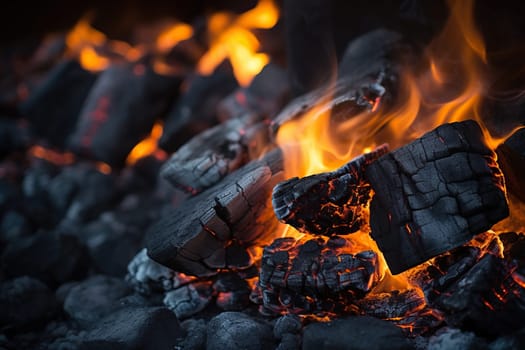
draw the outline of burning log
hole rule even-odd
[[[497,165],[495,153],[485,144],[482,131],[475,121],[445,124],[426,134],[419,139],[382,157],[367,167],[366,174],[375,193],[371,202],[370,211],[371,234],[384,254],[391,271],[395,274],[417,265],[434,256],[463,244],[477,234],[487,230],[494,224],[508,216],[509,211],[505,195],[503,176]]]
[[[181,81],[180,77],[161,76],[142,63],[111,66],[100,75],[92,89],[83,107],[77,127],[69,142],[69,147],[77,153],[105,162],[112,166],[122,166],[132,148],[149,133],[154,123],[155,119],[163,114],[177,91]]]
[[[307,313],[339,311],[348,311],[356,299],[360,298],[367,294],[378,281],[380,277],[377,255],[372,251],[364,251],[357,254],[349,254],[350,243],[343,238],[335,236],[329,239],[323,238],[301,242],[291,237],[277,239],[264,249],[258,286],[260,290],[263,307],[268,310],[278,313],[285,311],[296,313]]]
[[[521,328],[525,321],[525,270],[514,260],[504,260],[491,254],[486,254],[480,261],[469,270],[466,274],[443,293],[440,297],[435,300],[434,305],[444,311],[447,323],[479,332],[484,335],[490,335],[505,334]]]
[[[525,177],[525,128],[521,128],[513,134],[502,144],[496,149],[498,156],[498,162],[505,176],[506,184],[509,192],[517,196],[521,201],[525,202],[525,184],[523,180]]]
[[[33,91],[27,100],[22,103],[19,108],[22,115],[29,119],[35,132],[53,145],[59,147],[64,147],[68,137],[74,129],[80,113],[83,103],[96,80],[97,75],[83,69],[79,63],[75,60],[69,60],[55,66],[48,75],[44,82]]]
[[[193,194],[198,193],[218,183],[235,170],[260,155],[265,146],[269,144],[269,135],[266,125],[259,123],[259,119],[249,115],[238,119],[233,119],[209,129],[195,137],[179,149],[164,165],[161,170],[161,175],[176,187]]]
[[[226,268],[239,269],[249,267],[254,261],[246,249],[255,244],[266,244],[277,229],[278,222],[271,213],[270,193],[274,185],[283,179],[281,151],[276,150],[269,153],[261,160],[252,162],[225,177],[220,183],[189,199],[171,215],[163,219],[153,226],[147,237],[148,255],[154,260],[177,271],[196,276],[207,276],[216,274],[218,270]]]
[[[276,216],[280,220],[296,228],[302,232],[329,236],[339,234],[347,234],[355,232],[361,227],[363,218],[361,214],[370,198],[370,185],[364,175],[366,167],[381,156],[387,153],[388,145],[382,145],[371,152],[355,158],[337,170],[330,172],[308,176],[304,178],[293,178],[279,184],[273,189],[272,202]]]
[[[233,75],[231,65],[221,64],[211,75],[205,76],[197,76],[191,79],[188,90],[181,96],[178,101],[167,115],[162,136],[159,141],[159,146],[163,149],[169,152],[173,152],[188,141],[193,136],[213,126],[218,122],[216,109],[219,102],[232,91],[237,87],[237,83]]]

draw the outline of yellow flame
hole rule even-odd
[[[127,158],[125,162],[129,165],[133,165],[140,159],[149,155],[155,155],[164,158],[164,156],[161,151],[158,150],[158,142],[161,136],[162,136],[163,126],[161,122],[157,122],[153,127],[150,135],[140,142],[132,149]]]
[[[429,131],[444,123],[472,119],[477,120],[483,128],[490,147],[494,147],[502,140],[491,137],[477,112],[485,90],[483,83],[486,56],[483,42],[474,25],[473,8],[473,0],[463,1],[450,1],[450,16],[442,32],[428,47],[424,57],[428,65],[428,70],[421,75],[406,67],[400,76],[399,102],[387,110],[368,110],[339,122],[331,120],[331,97],[329,93],[302,117],[285,123],[278,131],[277,142],[284,151],[286,177],[302,176],[334,170],[353,158],[380,144],[387,143],[394,149],[414,140]],[[386,286],[382,286],[382,290],[397,289],[410,286],[404,274],[393,276],[387,271],[382,271],[385,275]],[[368,227],[363,227],[361,232],[350,235],[349,238],[379,253],[376,244],[368,236]],[[284,235],[299,237],[299,233],[289,228]]]
[[[157,37],[156,44],[159,51],[164,52],[168,51],[180,42],[189,38],[193,35],[193,29],[190,25],[183,23],[177,23],[169,28],[163,32]]]
[[[260,47],[259,41],[250,30],[257,28],[267,29],[272,27],[276,24],[279,14],[277,8],[272,0],[260,0],[256,7],[237,17],[226,13],[218,13],[211,16],[208,22],[208,26],[210,41],[210,48],[199,61],[197,68],[200,74],[209,75],[225,58],[229,59],[233,67],[234,74],[240,85],[245,86],[249,85],[254,76],[259,73],[269,60],[268,55],[261,53],[257,53]]]

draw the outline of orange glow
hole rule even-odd
[[[107,163],[101,162],[97,162],[96,165],[97,170],[102,173],[107,175],[111,173],[112,169],[111,168]]]
[[[189,38],[193,35],[193,31],[192,27],[187,24],[183,23],[179,23],[172,26],[168,29],[163,32],[157,37],[156,44],[158,49],[162,52],[167,52],[178,43]]]
[[[108,67],[110,63],[109,59],[99,55],[97,53],[92,47],[88,46],[81,49],[79,59],[81,64],[84,69],[91,71],[96,72],[104,70]]]
[[[62,165],[60,166],[68,165],[72,164],[75,160],[75,158],[73,154],[69,152],[61,152],[45,148],[39,145],[34,145],[36,146],[31,147],[28,152],[32,156],[36,158],[43,159],[52,163],[56,165]]]
[[[138,160],[142,158],[150,155],[154,155],[158,159],[162,160],[166,158],[166,153],[158,149],[158,142],[162,134],[163,127],[161,122],[157,122],[153,127],[150,135],[143,140],[134,147],[129,154],[126,160],[126,165],[131,165],[135,164]]]
[[[105,35],[101,32],[91,27],[89,20],[86,18],[82,18],[84,19],[79,20],[75,27],[69,32],[66,38],[66,44],[69,49],[73,51],[78,51],[87,46],[100,46],[104,44],[107,39]]]
[[[272,27],[276,24],[279,14],[277,8],[272,0],[260,0],[256,7],[236,17],[230,14],[224,13],[218,13],[211,16],[208,22],[208,26],[210,42],[210,48],[199,61],[197,68],[200,74],[209,75],[223,61],[228,58],[232,64],[235,77],[241,86],[247,86],[256,74],[258,74],[269,61],[268,55],[261,53],[256,53],[260,46],[259,41],[250,30],[258,28],[263,29],[267,29]]]
[[[398,102],[387,110],[374,106],[341,122],[332,120],[331,115],[333,88],[327,88],[325,97],[318,100],[315,106],[300,118],[293,119],[280,127],[276,139],[284,153],[286,177],[303,176],[334,170],[358,155],[369,151],[379,144],[388,143],[391,149],[395,149],[408,143],[444,123],[473,119],[479,123],[484,131],[488,145],[493,148],[503,140],[492,137],[482,121],[478,112],[481,100],[486,90],[484,82],[486,56],[483,42],[475,27],[472,13],[473,0],[449,1],[451,14],[441,34],[432,41],[426,51],[424,56],[428,70],[416,72],[409,67],[404,67],[401,73]],[[375,291],[390,291],[394,289],[404,289],[410,286],[407,276],[409,272],[394,276],[388,271],[383,256],[379,253],[384,270],[380,270],[385,277]],[[368,227],[362,227],[362,231],[347,236],[361,249],[362,247],[379,252],[375,243],[370,237]],[[299,233],[292,228],[287,228],[283,236],[301,237]]]

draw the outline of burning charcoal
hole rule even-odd
[[[478,337],[474,333],[468,332],[462,332],[461,330],[453,328],[443,328],[430,338],[427,349],[432,350],[466,349],[486,349],[487,347],[486,341]]]
[[[91,330],[85,335],[81,341],[81,348],[99,349],[102,348],[108,349],[112,348],[141,349],[149,350],[158,349],[174,349],[178,343],[178,338],[183,337],[183,332],[175,315],[167,309],[159,307],[130,307],[122,309],[110,314],[95,325],[95,328]]]
[[[193,194],[200,192],[216,184],[229,174],[260,154],[250,154],[250,142],[261,141],[260,149],[268,144],[268,140],[257,140],[257,131],[261,132],[263,137],[268,135],[266,128],[262,129],[256,127],[259,121],[258,117],[250,116],[245,116],[238,119],[233,119],[209,129],[195,137],[178,150],[164,165],[161,170],[161,176],[168,180],[176,187]]]
[[[191,139],[191,137],[209,128],[218,122],[217,115],[217,105],[221,100],[237,87],[237,83],[233,75],[232,69],[230,65],[222,64],[210,75],[206,76],[197,76],[190,80],[190,84],[187,91],[180,97],[177,103],[167,115],[162,136],[159,141],[159,146],[168,152],[174,151]]]
[[[463,244],[479,233],[483,232],[508,215],[509,211],[506,200],[503,176],[496,163],[496,156],[486,145],[480,128],[474,120],[457,123],[444,124],[415,141],[382,157],[367,167],[366,174],[375,193],[370,206],[370,220],[373,237],[382,251],[391,270],[395,274],[417,265],[434,256]]]
[[[296,177],[278,184],[273,191],[272,202],[275,213],[278,219],[304,232],[329,236],[337,234],[347,234],[352,233],[360,229],[363,220],[362,213],[370,198],[370,185],[363,174],[368,165],[387,152],[389,146],[383,145],[371,152],[354,159],[340,168],[332,172],[308,176],[300,179]]]
[[[177,319],[181,320],[192,316],[203,310],[212,300],[212,290],[210,282],[195,282],[195,283],[184,285],[176,289],[166,292],[163,302],[166,307],[175,313]]]
[[[82,326],[86,327],[105,316],[120,308],[119,299],[129,294],[131,291],[129,287],[122,279],[100,275],[96,275],[72,287],[65,299],[64,306],[65,312]]]
[[[0,314],[0,326],[4,330],[9,330],[18,329],[26,327],[34,328],[39,326],[42,322],[50,319],[55,315],[58,306],[53,293],[47,286],[38,280],[27,276],[23,276],[12,280],[4,281],[0,284],[0,307],[2,311]]]
[[[346,306],[355,300],[366,295],[379,280],[378,256],[373,251],[365,251],[354,255],[346,252],[350,250],[350,243],[341,237],[334,237],[330,239],[320,238],[303,242],[297,241],[293,238],[281,238],[276,240],[264,249],[259,284],[262,294],[263,307],[277,313],[285,310],[295,313],[330,312],[337,308],[345,311]]]
[[[157,75],[151,68],[141,63],[131,64],[113,65],[104,71],[97,80],[85,102],[76,129],[69,142],[69,147],[77,153],[102,161],[112,166],[122,166],[132,148],[147,135],[153,126],[155,119],[163,114],[177,91],[181,78]]]
[[[443,293],[441,297],[436,299],[433,306],[445,311],[445,319],[448,324],[465,329],[472,330],[484,335],[490,335],[507,334],[523,327],[525,320],[525,280],[523,268],[519,269],[516,261],[508,261],[487,253],[480,261],[469,270],[466,274]]]
[[[250,295],[250,288],[247,282],[235,273],[227,273],[218,275],[217,279],[213,285],[214,292],[217,294],[216,305],[223,310],[228,311],[241,311],[249,305],[250,301],[249,297]]]
[[[27,118],[31,123],[34,131],[37,135],[43,137],[55,146],[63,148],[66,144],[66,140],[74,129],[80,113],[83,103],[95,82],[97,76],[89,71],[84,70],[76,60],[69,60],[56,65],[49,74],[45,81],[20,105],[21,114]]]
[[[282,181],[282,160],[280,151],[276,150],[269,153],[261,160],[252,162],[227,176],[220,183],[198,195],[185,201],[182,206],[159,221],[148,232],[146,242],[149,256],[154,260],[175,270],[192,275],[203,276],[216,274],[218,269],[229,268],[247,268],[253,263],[253,259],[243,261],[244,266],[239,266],[239,246],[245,249],[255,244],[266,244],[278,227],[278,222],[271,213],[270,192],[277,182]],[[227,248],[233,242],[235,249]],[[238,257],[230,261],[234,256]]]
[[[207,329],[207,340],[206,349],[233,349],[238,348],[254,350],[274,348],[274,339],[272,335],[271,327],[265,323],[256,319],[252,318],[246,314],[238,312],[223,312],[209,321]]]
[[[303,350],[332,349],[377,350],[384,349],[412,349],[413,345],[405,336],[400,329],[389,322],[366,316],[355,316],[323,323],[313,323],[305,327],[303,331]]]
[[[19,276],[26,275],[35,277],[50,285],[57,285],[69,280],[80,278],[85,274],[87,266],[87,257],[84,248],[74,236],[63,234],[56,232],[40,231],[29,237],[19,239],[9,244],[2,253],[1,259],[5,276]]]
[[[286,71],[275,64],[269,62],[259,74],[255,76],[250,85],[246,88],[239,88],[223,100],[218,107],[218,113],[221,120],[227,120],[236,118],[240,118],[248,114],[268,119],[273,118],[284,105],[289,95],[289,85]]]
[[[523,180],[525,177],[525,128],[521,128],[506,140],[503,144],[499,145],[496,151],[498,155],[498,162],[505,176],[507,188],[509,192],[517,196],[521,201],[525,202],[525,185]]]
[[[425,301],[422,295],[419,295],[416,290],[411,289],[403,292],[395,291],[391,293],[380,293],[376,295],[371,295],[359,302],[360,307],[366,315],[384,319],[390,319],[399,318],[415,312],[425,306]]]

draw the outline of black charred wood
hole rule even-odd
[[[486,254],[480,261],[469,270],[466,274],[443,293],[441,297],[437,298],[432,306],[436,307],[444,311],[446,322],[451,325],[476,332],[486,336],[508,334],[522,327],[525,321],[525,269],[514,260],[504,260],[491,254]]]
[[[196,196],[186,200],[182,206],[153,226],[147,236],[148,255],[154,260],[177,271],[196,276],[212,275],[225,268],[240,269],[246,268],[253,264],[253,257],[244,250],[255,244],[268,244],[280,224],[271,212],[271,191],[274,185],[283,179],[282,162],[282,154],[278,149],[269,153],[261,160],[252,162],[225,177],[220,183]]]
[[[48,142],[57,147],[65,147],[68,138],[73,131],[75,127],[84,102],[97,78],[97,74],[84,70],[76,60],[69,60],[56,65],[48,74],[46,78],[30,95],[19,107],[21,115],[25,117],[30,121],[35,134],[46,139]]]
[[[286,73],[284,69],[273,63],[268,63],[260,73],[256,75],[248,87],[238,89],[231,94],[220,103],[218,107],[218,111],[219,119],[223,121],[234,118],[239,118],[247,115],[252,115],[257,116],[263,119],[271,119],[276,115],[288,100],[290,92],[290,88]]]
[[[521,201],[525,202],[525,132],[525,127],[520,129],[510,136],[504,143],[497,147],[496,151],[498,155],[498,162],[504,174],[508,191],[519,198]]]
[[[349,242],[341,237],[333,237],[329,239],[321,238],[304,242],[289,237],[276,239],[273,243],[264,249],[258,285],[262,298],[263,307],[268,310],[277,313],[284,311],[295,313],[308,313],[337,311],[346,312],[351,308],[356,299],[361,298],[367,294],[379,279],[378,256],[372,251],[364,251],[357,254],[348,253]]]
[[[260,122],[258,117],[247,115],[241,118],[233,119],[202,132],[179,149],[163,166],[161,170],[161,176],[168,180],[172,185],[189,193],[196,194],[220,182],[223,178],[249,161],[259,156],[269,143],[269,133],[266,124]]]
[[[496,154],[486,145],[481,129],[477,123],[471,120],[465,122],[445,124],[430,132],[413,142],[382,157],[367,167],[366,174],[375,193],[370,206],[370,221],[373,237],[382,251],[391,270],[395,274],[417,265],[439,254],[461,245],[509,215],[509,211],[506,199],[503,175],[496,162]]]
[[[470,268],[476,264],[481,255],[480,248],[469,246],[463,246],[458,248],[454,249],[435,258],[432,263],[427,268],[416,273],[415,282],[419,284],[423,291],[427,300],[431,303],[443,293],[454,283],[463,277],[464,274],[468,272]]]
[[[195,135],[213,126],[218,123],[217,112],[217,107],[220,101],[224,98],[238,86],[233,74],[231,66],[226,64],[221,64],[211,75],[205,76],[196,76],[189,80],[189,86],[186,92],[180,96],[178,101],[169,112],[166,117],[163,134],[159,141],[159,146],[168,152],[173,152],[188,141]]]
[[[144,63],[113,65],[101,73],[85,102],[76,129],[69,142],[69,147],[76,153],[105,162],[112,166],[119,167],[123,165],[131,149],[149,133],[156,119],[165,113],[171,101],[177,93],[181,78],[176,76],[162,76],[155,73],[151,67]]]
[[[371,152],[357,157],[335,171],[299,178],[295,177],[279,184],[273,189],[272,202],[277,219],[296,228],[302,232],[329,236],[339,234],[347,234],[355,232],[360,228],[364,220],[362,213],[370,198],[371,187],[365,177],[365,170],[368,165],[388,152],[388,145],[382,145]]]

